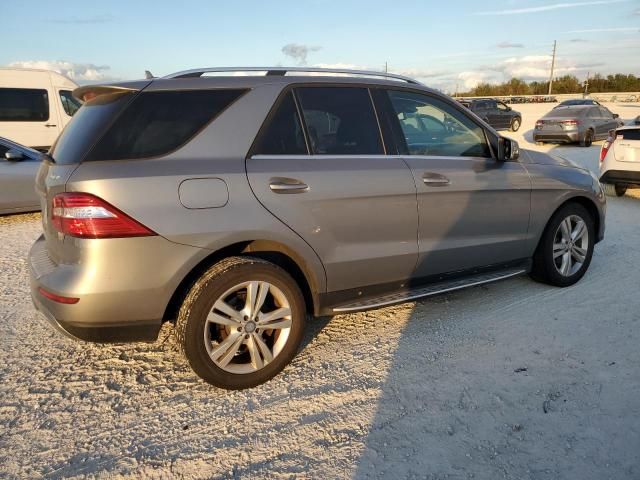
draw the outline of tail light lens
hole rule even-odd
[[[565,120],[561,122],[564,126],[576,126],[580,124],[580,121],[575,119],[570,119],[572,120]]]
[[[603,144],[601,148],[600,155],[600,162],[603,162],[608,152],[608,151],[613,144],[615,140],[615,138],[611,137],[609,137]]]
[[[93,239],[150,236],[157,234],[105,201],[94,195],[86,193],[69,192],[56,195],[52,200],[51,221],[55,229],[64,234],[80,238],[89,238]]]
[[[65,304],[74,304],[78,303],[80,299],[75,297],[66,297],[58,295],[48,291],[41,287],[38,290],[40,294],[44,297],[49,299],[55,302]]]

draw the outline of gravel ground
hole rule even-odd
[[[606,239],[596,247],[591,269],[579,284],[566,290],[549,287],[523,277],[379,310],[316,320],[310,326],[303,351],[279,377],[250,391],[225,392],[200,383],[179,355],[170,328],[164,328],[158,343],[108,346],[77,343],[52,332],[35,314],[28,295],[26,254],[40,231],[39,214],[0,217],[0,478],[120,477],[151,478],[288,478],[567,479],[609,479],[640,478],[640,297],[637,290],[640,284],[640,195],[609,199]],[[591,148],[543,146],[534,148],[553,151],[595,169],[599,145]],[[532,124],[548,106],[515,106],[526,114],[523,129],[514,136],[526,147]],[[613,106],[625,119],[639,114],[640,107]]]

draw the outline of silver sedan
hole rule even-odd
[[[40,164],[42,153],[14,142],[0,136],[0,214],[5,214],[36,211],[40,210],[40,205],[38,197],[35,191],[35,180]]]

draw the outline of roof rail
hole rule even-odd
[[[392,73],[362,70],[340,69],[329,68],[285,67],[215,67],[211,68],[199,68],[177,72],[163,77],[164,79],[184,78],[199,77],[206,73],[266,72],[266,76],[283,76],[289,73],[308,73],[335,74],[357,76],[368,76],[372,77],[385,78],[402,81],[412,84],[421,84],[417,80],[404,76]]]

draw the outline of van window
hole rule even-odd
[[[346,155],[369,154],[384,154],[380,132],[368,89],[364,88],[338,87],[305,87],[296,89],[305,120],[310,147],[313,154],[331,154]]]
[[[81,103],[76,99],[72,96],[72,92],[68,90],[60,90],[59,93],[61,102],[64,110],[67,115],[73,116],[80,107]]]
[[[23,122],[40,122],[49,120],[49,103],[47,90],[43,89],[7,88],[0,88],[0,121]]]
[[[268,124],[261,130],[253,150],[253,154],[257,155],[308,154],[299,116],[295,104],[292,93],[290,91],[283,99],[274,115],[273,114]]]
[[[244,90],[226,90],[202,90],[143,92],[136,96],[88,155],[87,160],[109,160],[134,159],[165,155],[182,146],[246,91]]]

